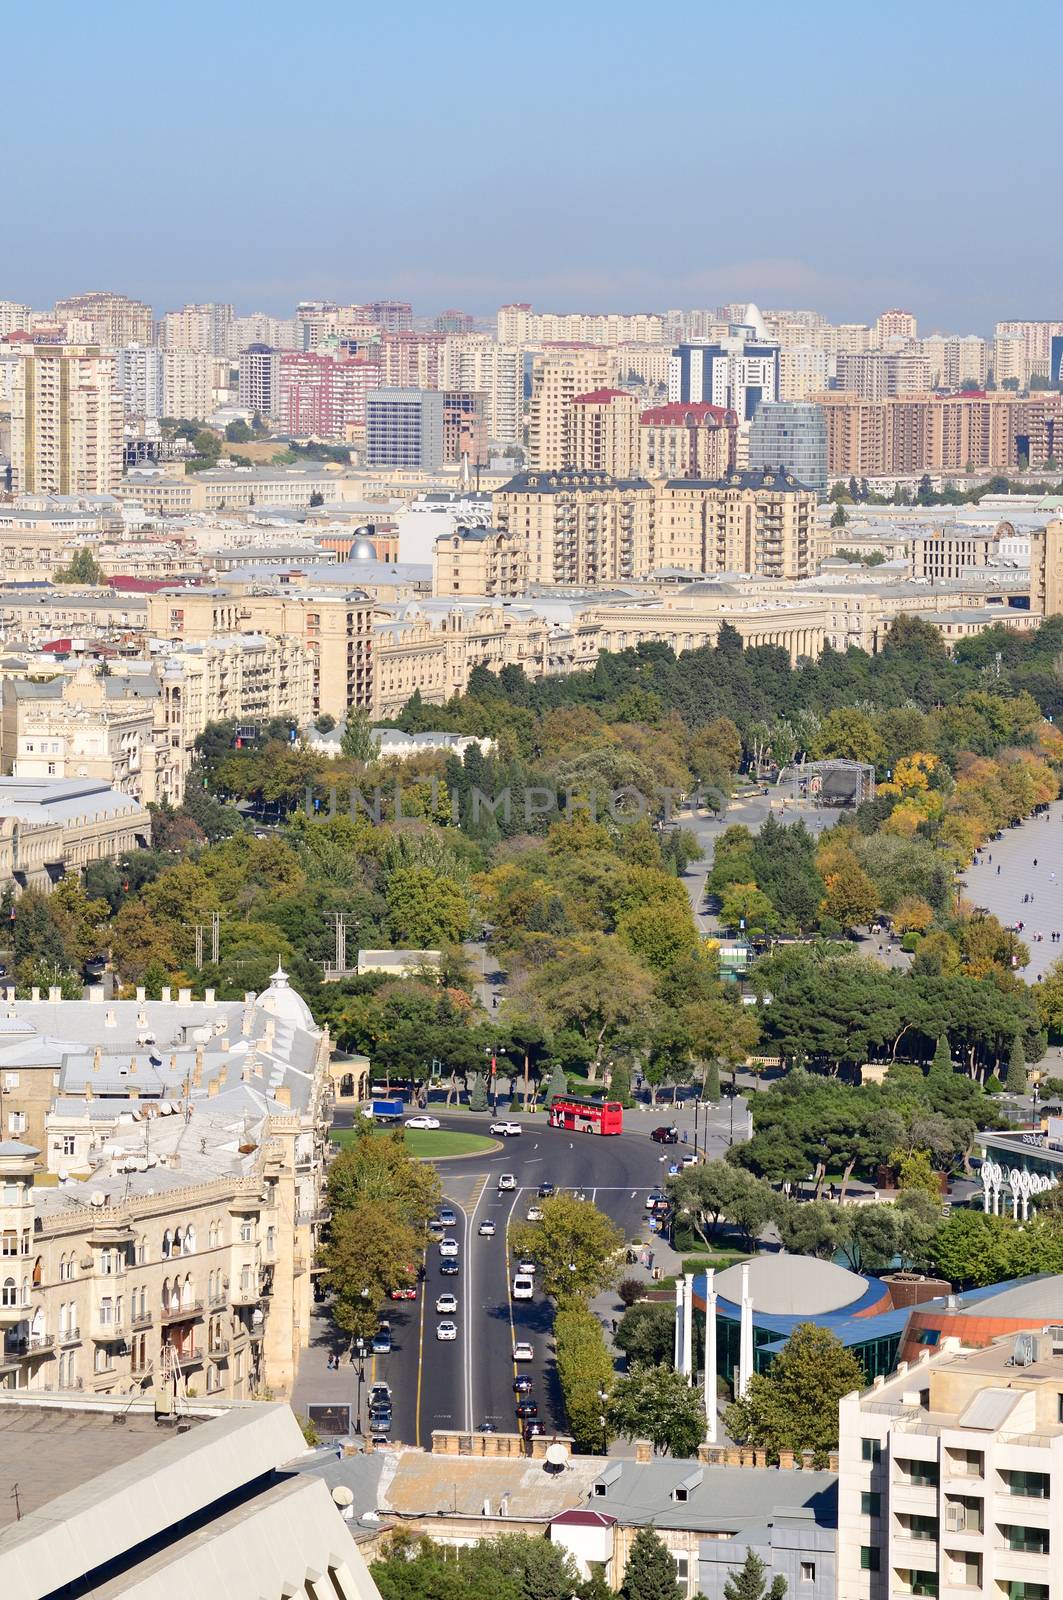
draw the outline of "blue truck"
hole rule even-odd
[[[399,1098],[373,1099],[371,1106],[371,1114],[374,1120],[379,1123],[393,1123],[401,1120],[405,1109],[404,1102]]]

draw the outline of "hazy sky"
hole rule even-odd
[[[0,296],[43,307],[62,294],[107,287],[149,300],[159,312],[193,300],[230,300],[239,308],[289,312],[297,298],[407,297],[424,313],[452,305],[483,314],[514,298],[555,310],[710,306],[728,298],[817,308],[836,320],[869,320],[888,305],[914,309],[925,329],[988,332],[998,317],[1062,315],[1058,78],[1063,22],[1060,0],[803,0],[699,0],[428,4],[187,0],[177,6],[59,0],[54,5],[5,7],[0,222]]]

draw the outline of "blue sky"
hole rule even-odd
[[[667,309],[750,297],[765,305],[811,305],[835,319],[868,319],[891,304],[916,310],[925,329],[989,332],[996,317],[1062,315],[1058,79],[1063,16],[1058,0],[919,0],[782,0],[579,3],[384,5],[185,0],[178,8],[100,0],[90,9],[62,0],[48,7],[9,6],[5,18],[4,156],[0,189],[0,296],[43,306],[62,294],[106,286],[145,298],[161,311],[189,300],[231,300],[241,309],[287,311],[298,297],[407,297],[426,313],[451,305],[483,313],[510,298],[546,309]]]

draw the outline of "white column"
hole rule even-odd
[[[681,1371],[683,1355],[682,1345],[683,1335],[684,1301],[685,1279],[677,1279],[675,1287],[674,1355],[674,1366],[677,1371]]]
[[[744,1397],[752,1374],[753,1364],[753,1349],[752,1302],[749,1294],[748,1281],[748,1264],[743,1264],[741,1284],[739,1374],[738,1391],[738,1398]]]
[[[717,1438],[717,1367],[716,1294],[714,1280],[714,1269],[709,1268],[706,1273],[705,1300],[705,1348],[704,1401],[706,1417],[706,1443],[715,1445]]]
[[[682,1365],[680,1369],[683,1375],[690,1380],[693,1366],[693,1293],[694,1275],[688,1272],[684,1279],[683,1332]]]

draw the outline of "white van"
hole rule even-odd
[[[504,1173],[499,1176],[498,1183],[498,1188],[499,1192],[512,1191],[516,1189],[516,1178],[514,1174],[510,1173]]]
[[[534,1296],[534,1278],[528,1274],[519,1272],[514,1275],[512,1286],[512,1295],[514,1300],[531,1300]]]

